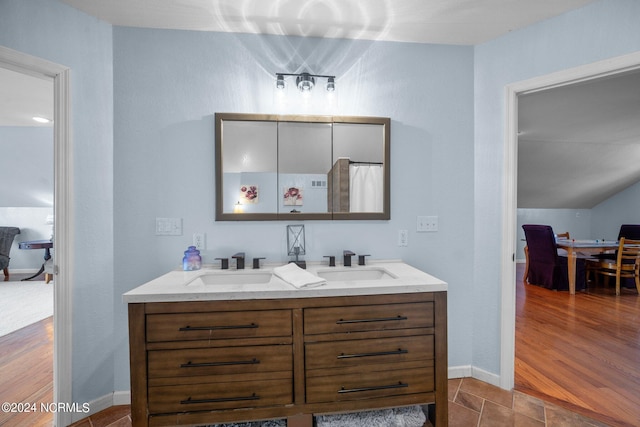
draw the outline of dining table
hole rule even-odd
[[[557,239],[556,242],[558,248],[563,249],[567,251],[568,265],[568,270],[569,294],[575,294],[576,284],[576,259],[581,255],[591,256],[591,255],[617,249],[619,245],[618,241],[613,240],[595,239],[583,239],[579,240],[573,239]]]

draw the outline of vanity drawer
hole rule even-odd
[[[434,390],[434,368],[419,368],[390,370],[388,366],[387,369],[374,372],[308,377],[306,387],[307,403],[314,403],[382,398],[386,397],[430,392]]]
[[[434,311],[432,302],[421,302],[419,303],[404,303],[379,305],[347,306],[304,309],[304,334],[338,333],[364,331],[373,331],[412,328],[434,327]]]
[[[290,310],[266,310],[262,311],[224,312],[185,313],[165,314],[150,314],[146,316],[146,333],[148,342],[204,340],[263,337],[291,336],[292,330],[292,318]]]
[[[148,392],[150,413],[159,413],[182,412],[245,408],[292,404],[293,388],[291,378],[282,378],[260,381],[222,382],[150,387]]]
[[[253,374],[263,372],[290,371],[293,362],[292,349],[291,345],[273,345],[269,346],[258,346],[215,348],[172,350],[157,350],[148,352],[148,378],[159,378],[210,375],[243,374]]]
[[[372,339],[315,343],[305,344],[305,369],[338,368],[356,366],[368,364],[387,363],[392,364],[406,361],[434,359],[434,340],[433,335],[413,336],[392,338]]]

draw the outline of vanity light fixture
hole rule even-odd
[[[296,79],[296,84],[298,88],[301,92],[308,92],[312,90],[315,84],[315,78],[310,75],[311,74],[305,73],[301,73]]]
[[[327,91],[331,92],[335,91],[335,77],[331,77],[328,77],[326,88]]]
[[[296,85],[301,92],[310,92],[316,84],[316,78],[322,78],[327,79],[326,88],[327,91],[331,92],[335,91],[335,76],[325,75],[315,75],[305,72],[299,74],[283,73],[276,73],[277,80],[276,81],[276,88],[280,90],[284,90],[286,86],[285,83],[285,76],[289,76],[296,77]]]

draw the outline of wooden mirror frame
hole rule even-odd
[[[382,117],[348,116],[291,115],[255,114],[231,113],[215,113],[215,186],[216,196],[215,221],[229,221],[306,220],[390,220],[390,119]],[[383,212],[356,212],[280,213],[276,212],[270,213],[225,213],[223,207],[224,182],[223,177],[223,143],[223,121],[294,122],[315,123],[374,124],[382,125],[384,137],[383,146],[383,161],[384,165],[383,176],[384,183],[383,188]]]

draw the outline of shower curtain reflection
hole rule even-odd
[[[384,192],[383,183],[383,165],[373,164],[360,164],[356,163],[349,166],[350,192],[350,212],[383,212],[383,196]]]

